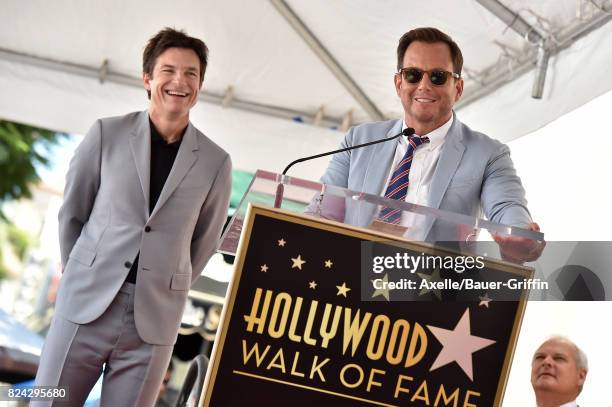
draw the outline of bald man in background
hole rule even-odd
[[[531,381],[536,398],[537,407],[577,407],[576,399],[582,390],[588,371],[588,361],[585,353],[575,344],[567,338],[556,336],[544,342],[535,353],[532,362]]]

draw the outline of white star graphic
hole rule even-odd
[[[283,238],[282,238],[278,240],[278,246],[283,247],[285,246],[286,242]]]
[[[325,263],[325,267],[328,268],[330,268],[330,270],[333,264],[331,260],[329,259],[324,262]]]
[[[309,284],[309,288],[314,289],[316,289],[317,283],[313,280],[314,281],[310,281]]]
[[[430,369],[432,371],[455,361],[473,382],[473,373],[472,354],[477,351],[494,343],[496,341],[471,335],[470,330],[470,326],[469,309],[466,310],[453,331],[428,325],[428,329],[434,334],[443,347]]]
[[[260,271],[265,273],[266,272],[267,272],[269,268],[266,264],[262,264],[264,265],[260,266]]]

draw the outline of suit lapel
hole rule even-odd
[[[145,219],[149,218],[150,175],[151,140],[148,114],[146,111],[139,114],[137,125],[130,134],[129,142],[145,201],[145,205],[143,208],[143,212]]]
[[[372,153],[369,158],[367,167],[364,173],[363,184],[360,191],[375,195],[384,195],[383,188],[386,184],[390,168],[393,162],[396,149],[398,144],[398,140],[381,143],[375,145]],[[376,205],[365,205],[359,205],[359,207],[356,220],[366,220],[368,223],[372,218],[377,207]],[[403,120],[399,119],[384,137],[391,137],[399,133],[402,129]],[[375,139],[382,135],[375,135]]]
[[[183,179],[187,173],[196,161],[198,157],[197,153],[198,149],[197,135],[195,129],[190,122],[182,139],[180,147],[169,175],[164,185],[159,198],[151,214],[152,218],[166,202]]]
[[[384,195],[383,188],[387,180],[390,168],[392,164],[399,140],[375,144],[373,153],[370,155],[368,165],[364,175],[364,183],[361,191],[376,195]],[[402,128],[402,120],[398,120],[396,124],[392,127],[384,137],[391,137],[399,133]],[[380,163],[385,163],[385,165],[380,165]]]
[[[434,174],[430,190],[428,206],[432,208],[438,209],[449,184],[459,165],[465,149],[463,142],[463,135],[461,129],[461,125],[457,118],[453,116],[453,122],[446,137]],[[429,218],[425,230],[426,237],[433,223],[433,218]]]
[[[457,169],[462,157],[465,147],[463,143],[463,138],[459,121],[454,117],[452,126],[449,130],[436,167],[433,178],[429,198],[429,206],[433,208],[439,208],[442,199],[451,180]]]

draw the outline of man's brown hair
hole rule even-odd
[[[208,56],[208,48],[202,40],[186,35],[185,31],[176,30],[167,26],[150,39],[147,44],[143,53],[143,72],[149,75],[149,77],[153,78],[153,71],[157,58],[165,51],[170,48],[180,48],[193,50],[196,54],[200,62],[200,85],[203,83],[205,71],[207,66]],[[150,99],[150,91],[147,91],[149,97]]]
[[[397,70],[402,69],[403,58],[407,49],[412,42],[419,41],[427,43],[432,43],[441,42],[445,43],[449,46],[453,65],[453,71],[458,74],[461,74],[463,63],[463,57],[460,49],[450,36],[435,28],[429,27],[420,27],[407,32],[400,38],[397,50]]]

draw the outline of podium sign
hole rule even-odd
[[[242,233],[233,276],[206,379],[201,406],[287,405],[382,406],[500,406],[525,306],[526,292],[516,301],[455,300],[451,302],[431,301],[388,302],[381,298],[362,300],[361,253],[364,242],[408,244],[403,239],[335,222],[255,205],[250,207],[242,225]],[[485,268],[519,277],[530,277],[530,269],[484,258]],[[411,249],[427,254],[434,250],[431,245],[409,242]]]

